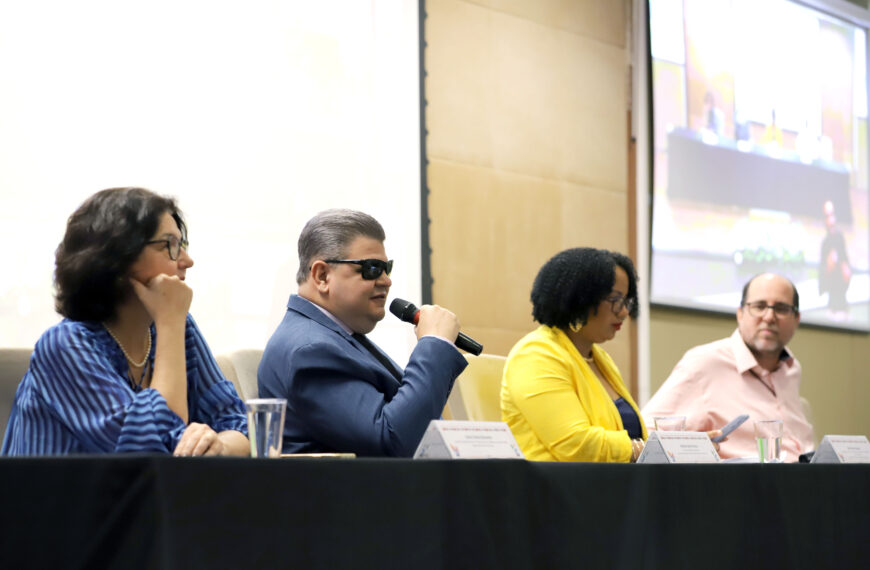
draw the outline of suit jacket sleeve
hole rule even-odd
[[[360,455],[389,456],[411,456],[430,421],[440,416],[455,379],[467,364],[456,349],[439,339],[423,337],[417,344],[404,371],[402,384],[391,398],[377,388],[386,372],[337,343],[318,342],[300,346],[289,356],[286,390],[289,414],[296,414],[294,421],[304,425],[310,436],[326,449],[354,452]]]

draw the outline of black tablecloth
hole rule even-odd
[[[870,465],[639,465],[549,464],[505,460],[427,461],[359,459],[183,459],[159,456],[0,459],[2,522],[1,568],[556,568],[870,568]]]

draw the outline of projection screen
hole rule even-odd
[[[785,0],[650,0],[649,19],[653,109],[653,211],[651,237],[651,303],[733,313],[745,282],[758,272],[773,271],[786,275],[798,286],[802,323],[870,331],[870,234],[868,230],[867,36],[865,24],[857,19]]]

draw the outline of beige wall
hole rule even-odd
[[[624,0],[427,0],[426,39],[429,45],[425,53],[430,201],[433,300],[460,314],[464,331],[482,342],[486,352],[505,355],[521,336],[533,328],[529,295],[536,271],[553,254],[568,247],[589,246],[628,251],[626,102],[627,78],[625,34],[628,9]],[[630,370],[629,330],[623,329],[618,338],[605,346],[623,371]]]

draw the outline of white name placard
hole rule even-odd
[[[870,463],[870,442],[866,436],[832,435],[825,435],[822,440],[810,463]]]
[[[706,433],[682,431],[652,431],[639,458],[637,463],[680,463],[684,464],[697,463],[717,463],[721,461],[712,443]]]
[[[456,421],[432,420],[429,425],[414,455],[414,459],[472,459],[495,458],[523,459],[525,458],[507,425],[503,422]]]

